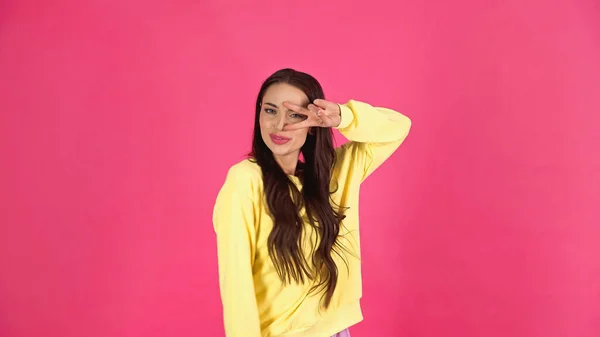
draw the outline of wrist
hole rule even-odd
[[[334,127],[334,128],[338,128],[341,125],[343,116],[342,115],[342,108],[340,104],[338,103],[336,103],[338,109],[339,121]]]

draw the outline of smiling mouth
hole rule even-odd
[[[270,137],[273,142],[274,143],[278,145],[282,145],[290,141],[292,139],[285,137],[279,136],[274,134],[270,134]]]

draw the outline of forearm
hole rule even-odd
[[[220,291],[223,308],[223,318],[226,337],[261,337],[260,321],[257,306],[252,275],[252,271],[249,254],[245,247],[233,244],[226,238],[218,239],[219,271],[219,279]]]
[[[396,111],[386,108],[377,108],[365,103],[351,100],[344,104],[340,105],[341,113],[341,123],[337,128],[348,140],[363,143],[401,143],[406,137],[411,127],[411,120],[406,116]]]

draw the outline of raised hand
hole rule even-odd
[[[336,127],[340,125],[341,121],[341,112],[339,104],[321,99],[317,99],[306,108],[287,102],[283,102],[284,107],[299,114],[307,116],[307,118],[303,121],[298,123],[286,125],[284,129],[285,131],[295,130],[303,128],[316,127]]]

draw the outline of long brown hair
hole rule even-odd
[[[304,161],[297,164],[303,181],[301,192],[276,162],[272,153],[262,139],[259,121],[263,96],[268,88],[275,83],[286,83],[294,86],[303,91],[311,103],[316,99],[324,99],[324,92],[319,82],[311,75],[291,69],[281,69],[266,79],[261,86],[256,102],[256,112],[251,157],[261,168],[267,206],[274,223],[274,227],[268,238],[268,250],[277,272],[284,283],[296,282],[303,283],[309,280],[317,280],[313,290],[321,288],[325,291],[323,295],[325,307],[329,307],[338,279],[338,269],[332,256],[334,253],[339,255],[337,240],[340,231],[341,221],[345,217],[342,212],[332,207],[330,185],[335,158],[335,150],[333,142],[333,131],[329,128],[316,127],[309,133],[301,150]],[[314,228],[317,238],[310,257],[305,256],[302,250],[304,223],[299,212],[304,206],[310,225]]]

